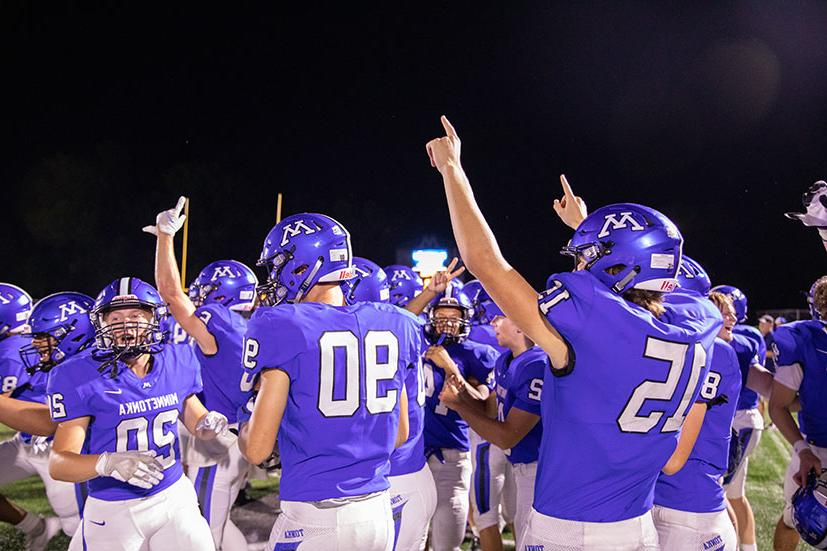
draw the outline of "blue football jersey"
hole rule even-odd
[[[677,296],[667,307],[671,310],[670,324],[655,318],[650,312],[619,297],[587,271],[552,275],[552,287],[539,295],[539,309],[570,346],[569,365],[545,377],[542,405],[543,432],[533,508],[550,517],[586,522],[612,522],[637,517],[651,509],[657,476],[675,449],[682,424],[708,373],[706,356],[722,323],[721,315],[710,301],[687,295]]]
[[[27,378],[27,373],[23,362],[20,355],[20,348],[31,343],[31,339],[17,335],[12,335],[7,337],[0,339],[0,393],[6,393],[15,389],[20,381]]]
[[[801,431],[806,437],[807,441],[819,447],[827,447],[827,330],[822,322],[811,320],[806,320],[784,324],[775,330],[775,344],[778,354],[777,361],[778,367],[799,364],[802,369],[803,377],[798,391],[802,409],[798,414]]]
[[[469,451],[470,445],[468,434],[468,424],[453,410],[448,408],[439,398],[445,379],[445,371],[425,359],[423,366],[425,381],[425,445],[426,451],[439,448],[445,448]],[[492,390],[494,386],[494,367],[498,354],[494,348],[468,340],[461,343],[445,345],[445,349],[456,364],[463,377],[467,379],[473,377],[482,384],[486,384]]]
[[[699,395],[707,402],[726,395],[727,402],[716,405],[707,411],[695,445],[684,467],[674,475],[660,474],[655,489],[655,504],[677,510],[701,513],[716,512],[726,508],[725,492],[719,481],[727,470],[732,424],[741,387],[742,376],[737,356],[732,347],[720,338],[716,339],[709,373]]]
[[[541,413],[541,401],[544,377],[549,368],[548,357],[541,348],[534,346],[515,358],[510,351],[501,354],[497,360],[495,368],[498,409],[498,420],[504,421],[513,407],[539,417]],[[538,460],[540,442],[542,437],[542,420],[531,429],[527,435],[509,450],[503,450],[511,464],[534,462]]]
[[[747,379],[750,369],[753,364],[760,363],[759,358],[759,349],[757,343],[752,339],[741,334],[733,333],[733,338],[730,344],[737,354],[742,376],[742,384],[740,396],[738,400],[737,409],[742,410],[754,409],[758,407],[759,401],[759,397],[757,393],[746,386]]]
[[[494,328],[489,324],[474,324],[471,327],[468,339],[477,343],[490,346],[495,349],[499,353],[503,353],[508,349],[499,345],[496,336]]]
[[[289,397],[278,435],[283,472],[280,493],[282,499],[293,501],[313,501],[367,494],[388,488],[389,459],[394,447],[399,425],[399,393],[405,391],[409,371],[418,369],[421,346],[419,321],[414,316],[392,305],[364,302],[351,306],[338,307],[315,303],[288,304],[258,309],[249,322],[245,342],[244,366],[253,373],[272,368],[283,370],[290,378]]]
[[[109,502],[146,497],[160,492],[178,480],[183,473],[178,440],[178,421],[182,414],[185,399],[202,390],[198,360],[191,347],[167,345],[158,353],[151,356],[152,368],[144,378],[139,378],[124,364],[119,362],[116,378],[111,376],[111,366],[100,372],[102,362],[94,358],[89,349],[65,361],[52,372],[48,382],[48,400],[53,421],[60,422],[83,417],[90,417],[84,453],[91,453],[155,450],[164,465],[164,479],[151,489],[142,489],[111,477],[100,477],[89,480],[89,495]]]
[[[201,366],[201,373],[203,384],[203,391],[199,396],[207,409],[220,412],[225,415],[230,423],[236,423],[238,408],[248,400],[254,385],[254,378],[242,367],[242,348],[247,322],[241,315],[219,304],[210,304],[198,308],[197,313],[215,339],[217,347],[217,353],[206,356],[196,344],[194,348]]]

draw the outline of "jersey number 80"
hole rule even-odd
[[[332,331],[324,332],[319,339],[320,362],[319,375],[319,387],[317,407],[324,417],[349,417],[355,414],[360,406],[361,384],[364,378],[365,390],[365,407],[370,414],[392,412],[398,401],[398,389],[390,389],[380,396],[380,381],[393,381],[398,370],[399,348],[398,340],[393,332],[385,330],[371,330],[366,333],[362,344],[356,335],[350,331]],[[335,398],[336,376],[335,362],[338,350],[342,351],[344,358],[344,397]],[[255,339],[247,338],[245,344],[244,366],[248,368],[255,368],[260,345]],[[363,366],[364,376],[359,370]]]

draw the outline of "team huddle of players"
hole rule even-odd
[[[820,474],[827,463],[827,331],[827,277],[817,280],[809,294],[812,320],[784,325],[775,332],[774,374],[763,367],[767,353],[761,333],[746,325],[746,296],[735,286],[713,286],[702,265],[684,255],[680,230],[660,211],[630,203],[608,205],[589,213],[566,181],[554,211],[574,232],[562,252],[574,260],[573,272],[552,274],[540,296],[504,258],[477,205],[460,161],[460,140],[445,117],[445,135],[426,144],[431,164],[442,174],[456,242],[466,267],[477,279],[462,286],[455,260],[426,284],[407,265],[385,267],[353,255],[348,230],[328,215],[302,213],[284,219],[267,234],[258,263],[267,273],[262,284],[247,265],[231,260],[212,262],[183,293],[172,241],[183,224],[183,198],[143,230],[156,236],[155,287],[132,276],[115,279],[94,298],[75,292],[55,293],[35,303],[20,287],[0,283],[0,421],[21,432],[0,445],[0,484],[39,474],[57,517],[45,519],[0,499],[0,518],[25,532],[29,549],[43,549],[60,528],[72,538],[70,549],[141,550],[246,550],[247,542],[228,514],[253,465],[281,465],[280,512],[272,529],[268,550],[459,550],[469,518],[484,550],[502,549],[501,529],[511,523],[519,550],[756,549],[754,519],[744,492],[748,459],[764,428],[758,394],[768,397],[771,418],[795,450],[784,483],[786,504],[775,534],[776,549],[794,549],[800,536],[817,548],[827,548],[827,480]],[[805,196],[806,213],[789,215],[827,232],[827,184],[818,183]]]

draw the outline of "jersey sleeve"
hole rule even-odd
[[[567,340],[571,341],[580,331],[585,326],[592,309],[595,294],[594,285],[596,281],[589,273],[579,272],[554,274],[548,280],[546,290],[541,293],[538,298],[538,306],[541,313],[556,330]]]
[[[243,345],[243,353],[242,360],[244,368],[251,371],[256,375],[265,369],[283,369],[293,381],[299,375],[292,370],[291,360],[307,348],[305,344],[305,334],[296,319],[293,305],[281,305],[276,307],[266,308],[259,308],[248,323]]]
[[[789,327],[783,325],[774,330],[773,334],[774,342],[774,349],[776,360],[778,366],[790,365],[796,363],[801,363],[801,358],[798,352],[799,348],[799,338],[796,331]]]
[[[49,372],[47,386],[47,404],[49,405],[51,417],[54,422],[61,422],[94,415],[83,395],[84,385],[73,376],[72,370],[83,366],[76,366],[68,361]]]
[[[547,357],[539,354],[537,358],[533,358],[528,362],[520,367],[511,390],[515,398],[512,406],[529,413],[540,416],[541,412],[541,400],[543,385],[543,380],[544,372],[547,367]]]
[[[5,393],[11,391],[25,383],[29,378],[22,360],[18,357],[6,357],[0,356],[0,392]]]
[[[238,408],[237,417],[237,421],[239,428],[244,424],[249,422],[252,416],[253,410],[255,405],[255,401],[257,396],[257,391],[250,396],[250,397],[243,405]]]
[[[499,354],[496,350],[489,346],[485,345],[478,345],[469,351],[468,357],[465,361],[466,365],[466,374],[475,378],[490,389],[495,388],[495,367]]]
[[[197,308],[196,314],[204,323],[208,331],[214,338],[219,348],[226,338],[233,335],[233,330],[230,310],[218,304],[210,304]],[[200,360],[206,357],[196,343],[196,355]]]

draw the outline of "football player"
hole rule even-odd
[[[89,481],[89,493],[83,513],[81,536],[83,548],[115,550],[143,550],[168,549],[172,541],[177,551],[215,549],[209,527],[200,513],[193,485],[183,474],[177,432],[179,416],[195,437],[210,439],[226,432],[228,420],[218,412],[207,411],[195,395],[202,388],[198,362],[191,348],[186,346],[165,346],[160,324],[166,313],[164,302],[152,286],[136,278],[122,277],[106,286],[97,297],[90,315],[95,332],[95,344],[89,351],[70,358],[49,377],[47,398],[54,421],[58,423],[50,459],[50,473],[53,478],[70,482]]]
[[[548,369],[547,355],[529,339],[494,303],[490,302],[486,307],[486,313],[490,316],[498,344],[508,350],[498,357],[495,367],[497,410],[497,419],[492,419],[472,400],[465,400],[464,385],[449,384],[444,386],[439,398],[452,409],[456,410],[478,435],[491,444],[490,454],[503,453],[512,467],[516,485],[515,534],[516,539],[523,533],[527,516],[533,502],[538,452],[542,433],[542,425],[540,421],[540,405],[544,375]],[[482,547],[502,548],[499,519],[482,512],[475,520],[475,525],[480,529]],[[490,480],[502,483],[503,476],[496,476],[491,475]],[[488,465],[500,465],[489,458]],[[497,495],[492,487],[489,493]]]
[[[33,309],[28,323],[29,331],[23,335],[31,340],[18,351],[26,369],[11,397],[36,404],[48,412],[46,404],[46,391],[49,374],[60,363],[86,349],[94,341],[94,332],[88,314],[94,303],[92,298],[80,293],[62,292],[50,295],[37,302]],[[0,474],[0,483],[4,484],[36,474],[42,479],[48,500],[59,519],[59,525],[67,536],[73,537],[79,524],[79,512],[83,507],[86,495],[85,484],[74,485],[52,479],[49,473],[49,457],[50,439],[20,432],[15,437],[0,444],[0,463],[7,466]]]
[[[772,420],[793,448],[792,458],[784,479],[785,508],[775,530],[774,541],[775,550],[784,551],[796,549],[798,542],[798,534],[794,528],[791,500],[798,487],[806,484],[809,474],[820,475],[827,466],[827,364],[827,334],[823,320],[827,318],[827,275],[818,279],[811,289],[809,300],[813,307],[813,319],[785,324],[775,330],[778,366],[775,376],[769,409]],[[791,410],[797,394],[800,401],[799,424],[792,417]]]
[[[282,512],[272,529],[269,546],[273,548],[387,550],[393,547],[394,531],[388,478],[391,452],[408,439],[408,403],[405,382],[410,371],[418,368],[421,346],[419,325],[416,317],[392,305],[368,302],[345,306],[341,282],[354,277],[350,237],[343,226],[326,215],[303,213],[285,218],[268,233],[259,262],[268,271],[268,280],[259,287],[260,306],[250,319],[245,339],[243,365],[260,379],[260,387],[250,422],[242,426],[239,442],[243,454],[255,465],[272,455],[277,434],[283,474],[279,488]]]
[[[493,383],[493,370],[497,355],[493,348],[468,340],[470,329],[471,305],[463,294],[452,296],[449,289],[446,294],[433,306],[426,308],[428,320],[425,326],[425,337],[430,345],[424,356],[425,394],[425,451],[437,488],[437,507],[432,522],[430,544],[435,551],[458,550],[463,541],[469,508],[469,492],[473,467],[470,455],[469,425],[454,411],[450,409],[438,398],[449,375],[456,375],[466,381],[474,399],[484,402],[488,399]],[[496,417],[496,402],[492,397],[489,414]]]
[[[18,430],[39,434],[51,434],[54,430],[54,424],[44,418],[44,414],[48,414],[48,408],[27,400],[12,398],[12,392],[29,378],[20,355],[20,349],[30,343],[23,335],[27,328],[27,323],[32,310],[33,303],[29,294],[18,286],[6,283],[0,283],[0,386],[0,421]],[[61,528],[58,518],[45,519],[39,515],[27,511],[0,495],[0,521],[13,525],[25,534],[27,548],[44,550],[48,542]],[[12,447],[22,443],[16,436],[9,444],[3,443],[3,449],[11,453]],[[19,475],[20,469],[12,466],[12,460],[3,462],[15,475]],[[29,438],[28,455],[35,455]],[[37,439],[38,450],[43,448],[41,439]]]
[[[759,407],[759,394],[753,390],[755,385],[746,384],[747,374],[751,371],[762,372],[766,354],[766,345],[762,335],[758,329],[746,324],[748,308],[747,296],[739,289],[729,285],[714,286],[713,291],[723,293],[729,297],[735,309],[737,324],[731,328],[732,338],[728,340],[737,353],[743,374],[741,392],[733,425],[733,429],[738,435],[737,449],[742,451],[735,456],[735,463],[730,465],[724,481],[727,497],[736,514],[742,551],[755,551],[756,540],[754,514],[745,492],[749,458],[759,443],[764,427],[764,419]],[[767,379],[770,389],[772,385],[771,379]]]
[[[182,227],[185,217],[181,214],[186,198],[180,197],[176,207],[157,214],[155,226],[146,226],[143,230],[157,236],[155,272],[156,285],[176,324],[196,343],[195,352],[200,364],[203,389],[199,395],[205,407],[223,414],[232,428],[236,428],[238,408],[247,403],[253,388],[253,381],[245,379],[246,373],[242,366],[242,346],[247,317],[251,313],[258,281],[252,270],[242,263],[234,260],[221,260],[208,264],[190,285],[189,296],[181,289],[179,272],[173,246],[174,235]],[[230,509],[245,483],[249,465],[241,455],[234,433],[225,438],[209,440],[188,439],[185,460],[188,476],[195,486],[201,510],[210,525],[217,549],[227,551],[242,551],[247,549],[246,539],[230,518]]]
[[[656,484],[653,516],[662,549],[735,549],[737,542],[735,529],[728,515],[724,490],[719,481],[727,469],[732,422],[741,388],[741,372],[735,350],[722,338],[722,334],[729,334],[736,320],[731,300],[721,293],[712,293],[710,298],[723,315],[724,324],[715,340],[709,373],[700,393],[708,408],[699,431],[691,443],[684,443],[688,427],[684,428],[677,450],[665,467]],[[701,297],[709,295],[711,285],[704,269],[689,257],[683,256],[678,276],[679,289],[667,296],[667,300],[674,295],[686,293]]]
[[[686,415],[701,415],[706,405],[694,403],[708,372],[705,357],[722,323],[720,317],[679,318],[674,325],[657,319],[666,312],[662,293],[674,290],[683,242],[677,227],[664,215],[648,207],[632,204],[609,205],[582,218],[586,207],[573,194],[563,177],[564,198],[554,205],[565,212],[562,220],[578,216],[582,219],[563,253],[574,257],[576,272],[553,274],[540,298],[523,277],[504,260],[494,237],[475,202],[469,182],[460,163],[460,140],[446,117],[441,118],[447,136],[430,141],[426,147],[432,164],[443,177],[454,233],[463,260],[510,319],[550,356],[550,375],[545,378],[542,396],[543,438],[541,442],[534,503],[519,548],[613,549],[658,549],[657,535],[650,513],[657,476],[671,456]],[[702,310],[699,299],[686,296],[682,302]]]

